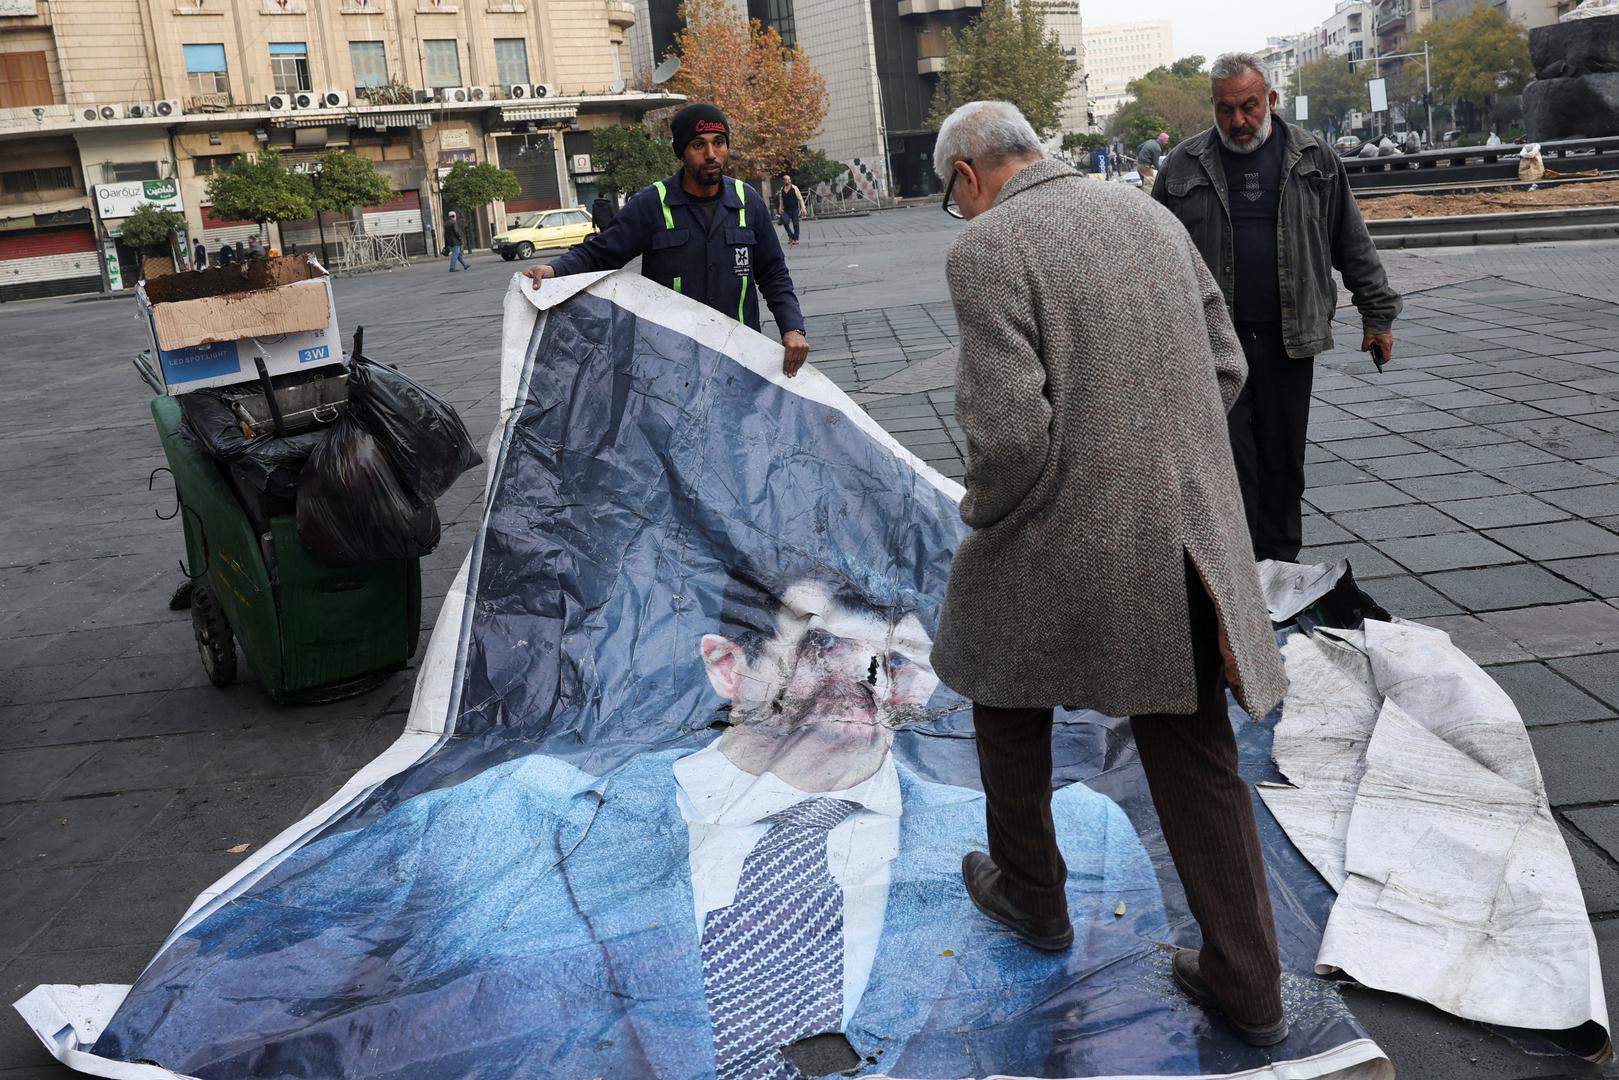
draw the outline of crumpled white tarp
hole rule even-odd
[[[1282,624],[1327,594],[1349,568],[1348,559],[1343,559],[1331,564],[1303,564],[1265,559],[1258,562],[1257,567],[1262,589],[1269,609],[1269,617],[1273,623]]]
[[[1261,784],[1259,793],[1291,839],[1339,894],[1324,934],[1316,971],[1342,970],[1367,986],[1417,998],[1463,1018],[1521,1028],[1562,1031],[1593,1021],[1609,1029],[1597,949],[1573,865],[1554,818],[1525,727],[1509,696],[1440,631],[1413,623],[1366,620],[1363,630],[1294,635],[1283,648],[1289,685],[1273,748],[1276,764],[1291,785]]]

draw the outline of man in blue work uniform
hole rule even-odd
[[[723,113],[711,104],[691,104],[677,113],[671,123],[673,148],[682,161],[681,172],[637,192],[604,230],[549,264],[524,271],[536,288],[547,278],[619,268],[641,255],[643,274],[759,331],[759,302],[762,295],[782,333],[785,375],[795,376],[809,354],[801,311],[765,199],[740,181],[723,175],[729,154],[729,125]]]

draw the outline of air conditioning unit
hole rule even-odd
[[[291,96],[285,93],[269,94],[266,100],[267,107],[271,112],[289,111],[292,107]]]
[[[445,102],[462,103],[469,101],[469,90],[464,87],[447,87],[438,89],[439,98]]]
[[[292,108],[301,110],[319,108],[319,99],[312,91],[302,91],[291,94]]]
[[[346,108],[349,104],[349,96],[345,91],[337,89],[326,89],[320,95],[320,106],[327,108]]]
[[[534,84],[532,88],[534,98],[543,98],[555,96],[557,91],[554,85],[548,84]]]
[[[470,101],[485,101],[488,97],[488,92],[485,87],[480,86],[471,88],[470,87],[469,94]]]
[[[511,84],[507,89],[507,96],[512,99],[526,99],[536,96],[534,92],[535,88],[530,84]]]
[[[118,114],[114,106],[102,106],[86,105],[75,110],[75,121],[83,123],[98,123],[103,121],[117,118]]]
[[[155,102],[153,107],[154,115],[161,117],[172,117],[182,115],[182,102],[177,99],[168,99]]]
[[[133,119],[144,118],[154,115],[153,106],[149,103],[129,103],[124,106],[124,117]]]

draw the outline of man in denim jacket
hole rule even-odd
[[[1336,267],[1362,316],[1362,351],[1371,351],[1379,367],[1393,355],[1392,325],[1403,305],[1387,278],[1338,158],[1306,131],[1274,115],[1277,100],[1254,56],[1240,53],[1220,56],[1211,70],[1214,126],[1182,142],[1165,161],[1151,194],[1182,221],[1224,293],[1249,366],[1249,378],[1229,417],[1233,453],[1256,558],[1296,561],[1302,542],[1301,499],[1305,486],[1304,461],[1314,356],[1333,347],[1330,329],[1338,295],[1331,271]]]

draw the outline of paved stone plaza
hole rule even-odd
[[[196,893],[240,859],[315,806],[399,735],[411,694],[411,673],[361,698],[324,706],[276,709],[250,680],[220,691],[206,684],[186,613],[167,610],[183,546],[167,481],[147,479],[164,461],[131,360],[145,338],[129,298],[33,301],[0,307],[0,489],[6,497],[0,549],[0,1000],[9,1003],[39,982],[130,982]],[[1391,367],[1375,373],[1350,320],[1316,370],[1305,560],[1348,556],[1365,587],[1393,613],[1443,628],[1508,690],[1523,712],[1602,942],[1609,1010],[1619,1014],[1619,435],[1619,242],[1588,242],[1549,247],[1456,249],[1386,256],[1406,303]],[[790,252],[816,363],[920,456],[959,479],[966,446],[953,417],[953,318],[943,280],[943,257],[959,226],[930,206],[805,226],[805,242]],[[457,406],[481,446],[496,418],[501,297],[513,265],[483,254],[453,278],[437,262],[337,282],[340,326],[366,325],[366,352],[427,382]],[[1408,1078],[1602,1076],[1604,1071],[1567,1058],[1530,1058],[1486,1030],[1387,995],[1350,990],[1352,1007]],[[423,563],[428,626],[475,530],[483,473],[475,470],[440,501],[444,544]],[[0,1080],[64,1077],[8,1007],[0,1011]],[[1180,331],[1142,312],[1139,324],[1114,328],[1121,349]]]

